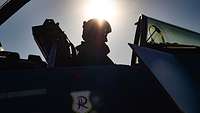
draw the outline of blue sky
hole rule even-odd
[[[28,3],[16,13],[7,21],[2,25],[0,27],[0,40],[5,50],[18,52],[22,58],[27,58],[28,54],[34,54],[41,55],[40,51],[33,39],[31,28],[33,26],[42,24],[46,18],[51,18],[60,23],[60,27],[65,31],[71,41],[76,45],[80,44],[81,40],[82,26],[82,22],[89,19],[84,8],[88,6],[88,0],[33,0]],[[121,64],[130,64],[131,56],[131,50],[128,45],[128,43],[132,43],[133,41],[136,26],[133,25],[137,20],[141,13],[151,17],[173,24],[198,32],[200,32],[200,6],[200,1],[196,0],[112,0],[116,7],[115,11],[116,15],[109,20],[112,27],[113,32],[108,36],[108,44],[111,50],[109,55],[112,60],[116,63]],[[104,6],[101,7],[104,8]]]

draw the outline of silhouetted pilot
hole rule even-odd
[[[104,20],[90,19],[90,20],[86,22],[85,20],[83,23],[83,30],[82,37],[84,41],[81,42],[81,45],[77,46],[76,48],[78,52],[77,58],[76,60],[78,65],[110,65],[114,64],[110,58],[107,55],[110,51],[108,46],[107,46],[105,42],[107,42],[107,34],[111,32],[111,28],[110,24],[106,21]]]

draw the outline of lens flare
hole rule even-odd
[[[85,8],[86,17],[89,18],[105,19],[109,21],[113,21],[115,18],[117,12],[116,1],[114,0],[89,0],[86,5]]]

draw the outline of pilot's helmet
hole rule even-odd
[[[94,38],[100,37],[104,39],[102,40],[103,39],[99,39],[103,41],[103,42],[107,42],[107,38],[106,38],[108,33],[110,33],[112,31],[111,28],[110,24],[105,20],[91,19],[87,21],[84,21],[83,24],[83,32],[82,37],[84,41],[91,41],[98,40]]]

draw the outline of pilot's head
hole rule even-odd
[[[105,20],[91,19],[87,21],[84,21],[83,24],[83,32],[82,37],[84,41],[89,42],[93,42],[91,43],[97,42],[101,43],[102,41],[102,43],[107,42],[107,34],[111,32],[111,27],[109,23]]]

